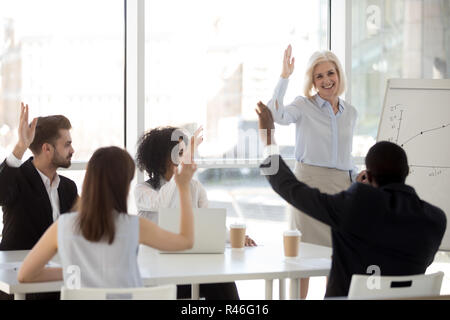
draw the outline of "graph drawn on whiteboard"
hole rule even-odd
[[[407,155],[410,168],[410,173],[405,183],[414,187],[419,196],[424,200],[439,207],[446,213],[448,222],[447,229],[440,249],[450,250],[450,234],[448,225],[450,224],[450,142],[450,80],[402,80],[389,80],[379,127],[377,141],[385,140],[393,142],[403,147]]]
[[[412,108],[402,104],[398,104],[387,107],[387,116],[390,128],[392,130],[391,135],[385,136],[385,138],[380,140],[385,140],[396,143],[404,149],[410,157],[414,158],[415,163],[410,163],[410,167],[416,168],[441,169],[437,172],[432,169],[429,176],[436,176],[442,174],[444,169],[450,169],[450,165],[449,160],[445,153],[442,149],[446,148],[445,142],[450,136],[450,118],[446,122],[444,119],[439,122],[443,123],[436,126],[425,127],[427,125],[418,124],[416,130],[408,130],[408,127],[411,127],[411,123],[403,120],[408,120],[408,110]],[[443,144],[439,145],[435,145],[434,141],[439,141],[440,139]],[[413,132],[408,136],[404,132]],[[416,151],[421,151],[417,154],[410,154]],[[425,124],[428,121],[421,117]]]

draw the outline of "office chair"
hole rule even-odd
[[[437,273],[428,274],[405,276],[384,276],[362,275],[353,274],[348,295],[348,299],[376,299],[405,298],[416,297],[439,296],[444,274],[443,272],[435,272]],[[376,286],[376,288],[371,287]]]

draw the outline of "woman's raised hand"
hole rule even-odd
[[[194,133],[194,140],[195,142],[194,145],[196,149],[202,142],[203,140],[203,138],[202,134],[203,128],[201,125]]]
[[[191,163],[191,157],[192,159],[195,157],[195,153],[198,151],[198,147],[203,141],[203,127],[200,126],[194,133],[194,134],[189,141],[188,145],[182,157],[181,162],[190,163]]]
[[[292,48],[291,45],[288,45],[288,46],[284,53],[283,64],[281,76],[282,77],[287,79],[293,72],[294,68],[295,58],[291,57],[292,52]]]
[[[182,161],[180,165],[182,170],[178,171],[178,167],[174,166],[174,178],[176,183],[179,187],[188,186],[197,168],[197,166],[194,162],[193,160],[194,156],[194,136],[192,136],[190,142],[190,158],[188,162],[187,163],[183,162]]]

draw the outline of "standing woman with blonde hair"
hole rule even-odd
[[[306,71],[304,85],[304,96],[299,96],[286,106],[283,102],[288,83],[288,78],[293,73],[295,60],[291,58],[292,48],[290,44],[284,52],[282,72],[272,99],[268,104],[275,122],[282,125],[288,125],[294,122],[296,126],[295,159],[296,157],[295,174],[297,179],[325,193],[334,194],[347,189],[356,178],[356,172],[351,154],[353,136],[357,115],[356,109],[339,97],[345,91],[346,85],[345,74],[337,57],[331,51],[319,51],[314,53],[309,60]],[[298,228],[302,234],[302,241],[319,245],[331,247],[331,232],[329,227],[321,222],[310,217],[289,205],[291,228]],[[308,290],[309,278],[301,280],[301,298],[306,298]]]

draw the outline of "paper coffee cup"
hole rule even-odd
[[[300,231],[296,230],[288,230],[283,233],[283,237],[284,251],[285,257],[293,258],[298,256],[299,246],[301,238],[301,234]]]
[[[244,248],[245,242],[246,225],[242,223],[234,223],[230,225],[230,239],[231,247],[237,249],[239,249]]]

